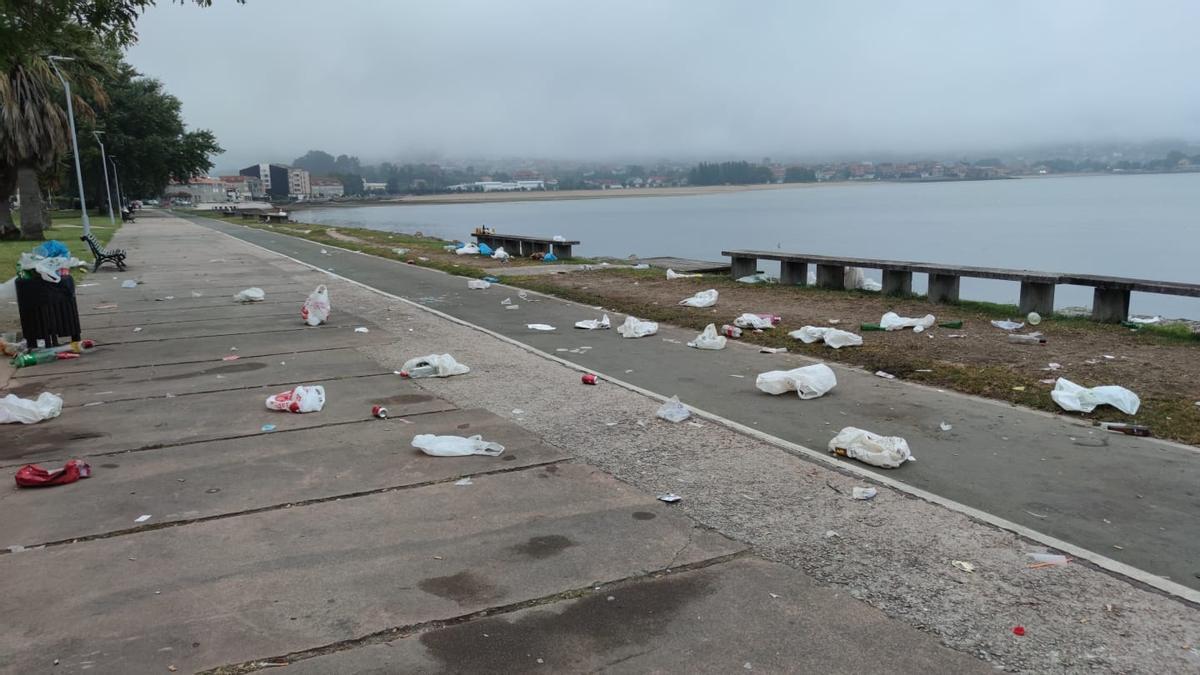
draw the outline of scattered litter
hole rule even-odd
[[[856,334],[835,328],[823,327],[815,327],[810,325],[789,333],[790,337],[800,340],[806,344],[822,341],[828,346],[836,349],[846,346],[860,346],[864,343],[862,337]]]
[[[482,290],[486,289],[490,287],[491,283],[482,279],[473,279],[468,281],[468,288],[475,290]]]
[[[717,303],[719,295],[718,291],[714,289],[711,289],[699,292],[690,297],[683,300],[678,303],[680,305],[701,308],[711,307]]]
[[[671,269],[666,270],[666,278],[669,280],[673,280],[683,278],[697,278],[703,276],[698,273],[678,273]]]
[[[1039,383],[1044,384],[1053,384],[1057,381],[1056,380],[1051,378],[1052,379],[1045,379],[1039,380]]]
[[[779,322],[778,317],[768,314],[759,314],[745,313],[734,319],[734,325],[741,328],[765,329],[769,329]]]
[[[418,260],[424,262],[428,262],[430,259],[427,257],[420,256],[419,255]]]
[[[1090,412],[1100,405],[1110,405],[1129,415],[1135,415],[1140,406],[1140,399],[1135,393],[1123,387],[1110,385],[1086,388],[1060,377],[1057,381],[1055,388],[1051,393],[1051,398],[1062,408],[1069,411]]]
[[[896,379],[896,376],[881,370],[874,372],[876,376],[886,379],[892,380]]]
[[[667,503],[675,503],[681,501],[682,497],[679,496],[673,493],[665,493],[657,496],[657,500]]]
[[[834,530],[828,530],[824,533],[824,537],[828,539],[835,538],[840,538],[840,534]],[[779,597],[774,594],[770,594],[774,597]]]
[[[650,321],[644,321],[628,315],[623,324],[617,328],[617,332],[624,338],[639,338],[655,334],[658,330],[658,323]]]
[[[731,377],[744,379],[746,375],[736,374],[730,374],[729,376]]]
[[[355,333],[368,333],[369,329],[365,327],[356,327],[354,330]]]
[[[1029,325],[1035,326],[1041,324],[1042,318],[1039,313],[1035,312],[1031,312],[1027,314],[1026,320]]]
[[[512,409],[512,414],[516,415],[520,415],[525,414],[525,411],[522,409]]]
[[[134,522],[137,523],[141,523],[147,521],[153,516],[149,514],[144,514],[137,517]]]
[[[922,373],[931,373],[934,371],[931,369],[915,369],[914,373],[915,372]]]
[[[459,363],[449,354],[432,354],[425,356],[411,359],[405,362],[399,372],[399,376],[409,378],[440,377],[446,377],[464,374],[470,371],[470,367]]]
[[[1147,437],[1151,436],[1151,431],[1150,427],[1144,425],[1121,423],[1101,422],[1100,425],[1102,429],[1117,433],[1121,433],[1132,436]]]
[[[784,353],[788,353],[788,348],[784,347],[780,347],[776,348],[772,347],[761,347],[759,351],[761,353],[773,354]]]
[[[1025,334],[1011,334],[1007,335],[1007,342],[1021,344],[1046,344],[1047,342],[1046,338],[1039,332],[1035,333]]]
[[[969,573],[973,573],[975,570],[975,566],[969,562],[959,560],[955,560],[951,562],[953,566],[962,571]]]
[[[373,405],[371,411],[371,416],[380,419],[388,419],[388,411],[386,407],[379,405]]]
[[[1061,364],[1053,362],[1048,364],[1047,368],[1042,370],[1055,371],[1061,369]]]
[[[547,324],[535,323],[527,324],[527,328],[531,330],[542,331],[552,331],[557,330],[552,326]]]
[[[499,247],[492,253],[491,258],[493,259],[500,260],[506,262],[512,257],[503,247]]]
[[[222,358],[223,361],[232,361],[237,360],[241,357],[238,355],[228,355],[223,357]]]
[[[934,315],[928,314],[920,318],[912,318],[902,317],[894,312],[887,312],[880,319],[879,326],[886,331],[894,331],[906,328],[911,328],[916,332],[921,332],[933,326],[936,321]]]
[[[939,428],[942,431],[950,431],[953,427],[949,424],[944,421],[940,423]]]
[[[1117,357],[1110,355],[1103,355],[1103,358],[1107,360],[1113,360]]]
[[[673,344],[682,344],[681,341],[675,339],[669,338],[662,338],[662,341],[665,342]]]
[[[1019,625],[1013,627],[1012,631],[1014,635],[1019,636],[1024,636],[1026,633],[1025,628]]]
[[[1124,547],[1119,545],[1114,545],[1116,544],[1112,545],[1112,548],[1116,550],[1124,550]]]
[[[35,399],[23,399],[14,394],[9,394],[0,400],[0,424],[14,423],[31,424],[56,417],[62,412],[63,402],[61,396],[48,392],[43,392]]]
[[[679,423],[689,418],[691,413],[687,406],[681,403],[677,395],[665,402],[657,411],[656,415],[660,418],[673,423]]]
[[[325,403],[325,392],[322,385],[302,385],[287,391],[268,397],[265,404],[268,409],[272,410],[299,413],[317,412],[321,410]]]
[[[754,284],[760,284],[774,283],[776,279],[763,273],[744,276],[737,279],[737,281],[741,283]]]
[[[327,321],[331,308],[327,287],[319,284],[308,297],[302,306],[301,315],[307,325],[314,327]]]
[[[1011,320],[993,320],[989,323],[995,327],[1007,331],[1011,331],[1018,330],[1024,327],[1024,322],[1015,322]]]
[[[233,296],[234,300],[241,303],[260,302],[265,299],[265,291],[257,287],[250,287],[239,292]]]
[[[1020,385],[1018,386],[1013,386],[1012,389],[1014,391],[1019,391],[1017,392],[1025,391],[1026,387],[1024,385]]]
[[[862,500],[864,501],[872,499],[877,495],[877,489],[873,487],[861,488],[863,487],[854,487],[852,490],[852,497],[857,500]]]
[[[758,375],[756,379],[756,387],[763,392],[773,395],[778,395],[795,390],[802,400],[817,398],[832,390],[837,384],[836,376],[831,368],[824,364],[815,364],[786,371],[770,371]]]
[[[512,304],[512,302],[511,297],[507,297],[501,301],[500,302],[501,305],[508,305]]]
[[[117,309],[119,304],[113,303],[107,303],[105,304],[101,304],[93,306],[93,309],[98,310]]]
[[[1067,565],[1071,559],[1064,555],[1044,553],[1040,552],[1031,552],[1026,554],[1029,558],[1033,561],[1026,566],[1030,568],[1036,568]]]
[[[741,327],[725,324],[721,328],[721,332],[725,337],[737,339],[741,337],[743,332]]]
[[[589,385],[597,385],[597,375],[590,373],[585,373],[581,378],[582,384]]]
[[[133,334],[134,333],[138,333],[142,332],[143,328],[141,327],[136,327],[132,329]]]
[[[203,297],[203,293],[198,291],[191,291],[191,297],[196,298]]]
[[[871,465],[886,468],[898,468],[906,462],[915,460],[912,456],[906,440],[895,436],[885,437],[872,432],[854,427],[845,427],[828,443],[829,452],[835,455],[849,457]]]
[[[1157,315],[1152,317],[1129,317],[1128,322],[1136,324],[1155,324],[1160,323],[1163,319],[1162,317]]]
[[[687,346],[699,349],[708,350],[718,350],[722,349],[726,346],[727,338],[718,334],[714,323],[709,323],[699,335],[694,340],[687,343]]]
[[[29,464],[20,468],[15,475],[15,481],[18,487],[48,487],[72,483],[82,478],[88,478],[91,474],[91,467],[82,460],[73,459],[66,462],[62,468],[50,471],[36,464]]]
[[[473,485],[473,481],[469,478],[464,478],[459,480],[454,483],[455,486],[469,486]]]
[[[962,338],[967,337],[963,334],[951,334],[946,336],[948,338],[954,339],[955,338]]]
[[[1029,511],[1025,510],[1027,511],[1024,512],[1031,516],[1041,519],[1047,519],[1048,517],[1047,515],[1039,514]]]
[[[276,425],[272,424],[264,424],[261,428],[261,432],[268,433],[273,431],[276,429]]]
[[[505,305],[505,310],[518,310],[520,306],[515,304]]]
[[[126,279],[128,280],[123,281],[121,285],[122,288],[135,288],[138,284],[137,280],[130,279]]]
[[[610,320],[607,314],[605,314],[599,319],[593,319],[577,321],[573,327],[587,330],[608,329],[612,326]]]
[[[523,290],[518,292],[518,297],[522,300],[528,302],[540,302],[540,299],[529,296],[526,291]]]
[[[393,248],[392,250],[394,254],[402,256],[408,254],[410,249],[402,248]]]
[[[640,263],[632,266],[632,269],[637,270],[643,270],[650,269],[650,265],[646,263]]]
[[[331,255],[327,249],[322,248],[320,251],[321,254],[326,256]]]
[[[483,441],[480,435],[475,435],[470,437],[452,436],[440,436],[429,434],[420,434],[415,436],[412,441],[412,446],[431,456],[467,456],[474,455],[497,456],[504,452],[505,447],[497,443]]]

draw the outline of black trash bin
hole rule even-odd
[[[46,347],[57,346],[60,339],[74,341],[81,340],[81,329],[75,294],[75,285],[72,276],[64,275],[58,283],[48,282],[37,276],[26,279],[16,278],[15,287],[22,331],[27,345],[32,349],[38,347],[40,339]]]

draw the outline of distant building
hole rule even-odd
[[[266,196],[281,199],[286,198],[290,192],[289,167],[279,164],[256,164],[239,171],[239,175],[255,177],[261,181],[262,189]]]
[[[311,181],[309,171],[301,169],[288,168],[288,196],[300,199],[306,199],[310,197],[311,193]]]
[[[195,177],[186,182],[171,182],[165,191],[167,196],[178,197],[186,193],[192,203],[211,203],[227,201],[224,183],[220,180],[205,176],[203,177]]]
[[[338,198],[344,196],[344,186],[341,180],[334,178],[328,178],[316,177],[311,179],[311,195],[313,199],[325,199]]]
[[[252,176],[237,175],[233,176],[221,176],[220,178],[226,193],[226,201],[237,202],[264,198],[266,194],[259,178]]]
[[[383,193],[387,191],[387,182],[364,182],[363,185],[364,192],[371,193]]]

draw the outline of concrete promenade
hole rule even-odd
[[[0,389],[26,397],[53,390],[66,400],[62,416],[36,425],[0,427],[0,465],[10,474],[27,461],[54,467],[71,457],[87,459],[95,475],[75,484],[39,490],[0,489],[0,574],[6,585],[0,600],[0,673],[246,672],[290,662],[287,672],[713,672],[870,672],[968,673],[992,670],[976,655],[946,648],[944,636],[920,629],[801,571],[782,555],[760,556],[750,534],[699,523],[688,507],[657,502],[653,492],[673,489],[700,508],[721,503],[684,483],[659,482],[654,490],[594,455],[598,422],[569,405],[587,405],[594,415],[625,414],[603,443],[673,453],[738,446],[816,480],[808,464],[709,423],[673,426],[653,419],[656,400],[619,388],[568,389],[574,370],[181,219],[149,213],[119,231],[112,244],[128,250],[128,272],[89,275],[78,296],[85,334],[102,345],[82,358],[3,373]],[[432,458],[409,446],[417,433],[481,435],[508,448],[501,457]],[[406,382],[392,373],[401,361],[436,349],[461,356],[473,373],[444,381]],[[302,383],[325,385],[328,401],[321,412],[299,415],[266,410],[266,396]],[[1080,568],[1094,584],[1133,606],[1153,606],[1177,624],[1181,606]],[[310,289],[329,283],[334,309],[328,325],[303,327],[298,309]],[[237,305],[231,295],[252,285],[267,291],[264,303]],[[839,497],[829,507],[863,515],[872,506]],[[1183,638],[1147,625],[1132,634]],[[372,405],[386,405],[390,419],[371,418]],[[851,478],[821,475],[848,490]]]

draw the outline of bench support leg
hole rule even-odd
[[[1117,289],[1095,288],[1092,312],[1092,320],[1111,323],[1118,323],[1127,320],[1129,311],[1130,291]]]
[[[573,257],[572,252],[572,244],[553,243],[552,246],[552,250],[554,255],[561,260],[564,259],[568,259]]]
[[[1055,284],[1030,282],[1021,282],[1020,292],[1019,313],[1024,314],[1036,312],[1044,316],[1052,314],[1054,306]]]
[[[959,301],[960,277],[956,275],[938,274],[930,274],[928,282],[928,298],[930,302],[939,303],[954,303]]]
[[[845,266],[827,265],[818,264],[816,268],[816,285],[822,288],[835,289],[840,290],[844,289],[845,273]]]
[[[882,292],[886,295],[912,295],[912,272],[908,272],[895,270],[883,270],[882,275]]]
[[[807,271],[808,265],[804,263],[781,261],[781,268],[780,283],[783,285],[797,285],[802,286],[807,284]]]
[[[734,280],[757,273],[757,258],[733,256],[731,259],[731,275]]]

